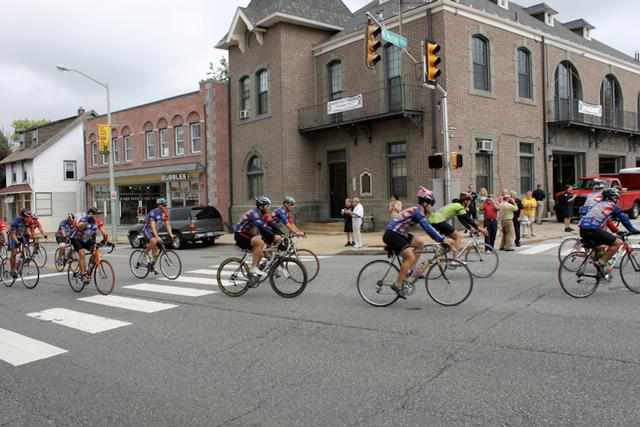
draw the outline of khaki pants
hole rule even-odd
[[[537,224],[541,224],[542,222],[542,217],[544,210],[544,202],[542,201],[537,201],[537,208],[535,218],[536,216],[536,222]]]
[[[513,220],[502,220],[501,223],[501,234],[500,249],[510,249],[514,246],[515,230]]]

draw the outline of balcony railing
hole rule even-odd
[[[640,134],[640,117],[637,113],[616,109],[612,109],[602,108],[602,112],[601,116],[593,115],[580,112],[578,100],[555,100],[547,103],[548,123],[561,122],[610,130]]]
[[[357,109],[334,114],[327,114],[327,103],[320,104],[300,109],[298,113],[298,127],[301,132],[306,132],[339,127],[347,125],[402,117],[421,115],[423,109],[419,102],[420,97],[424,97],[425,92],[420,86],[412,85],[396,85],[369,92],[363,94],[363,107]],[[345,97],[357,96],[356,93]]]

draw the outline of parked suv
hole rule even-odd
[[[204,243],[213,244],[217,238],[224,235],[222,217],[216,208],[211,206],[206,206],[202,207],[183,207],[169,208],[168,212],[173,233],[175,237],[173,244],[174,249],[179,249],[185,246],[186,242],[194,243],[201,240]],[[129,228],[128,234],[130,243],[132,247],[137,248],[142,247],[142,232],[143,224],[138,224]],[[159,227],[158,232],[161,237],[168,235],[164,224]]]

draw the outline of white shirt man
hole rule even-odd
[[[361,232],[361,228],[363,220],[364,213],[364,209],[358,197],[353,199],[354,206],[352,214],[353,233],[354,241],[354,248],[362,248]]]

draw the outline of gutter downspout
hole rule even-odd
[[[549,193],[549,166],[548,155],[549,151],[548,144],[549,135],[547,117],[548,81],[547,58],[547,48],[545,36],[542,36],[542,63],[543,71],[542,75],[543,81],[543,151],[544,158],[543,160],[544,168],[544,187],[546,195],[546,208],[547,216],[549,215],[551,206],[550,199],[554,199],[554,195]]]
[[[230,194],[228,212],[228,224],[230,229],[232,222],[232,210],[234,203],[234,185],[233,176],[232,169],[233,171],[232,136],[232,125],[233,121],[232,119],[231,96],[231,74],[229,74],[229,79],[227,85],[227,100],[228,116],[227,120],[228,132],[227,130],[228,136],[227,146],[228,150],[228,170],[229,178]]]

